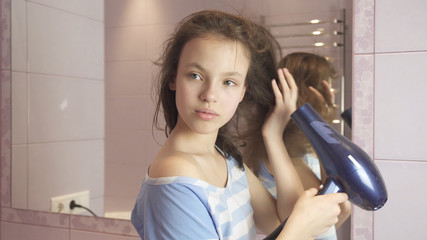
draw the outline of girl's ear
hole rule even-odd
[[[176,89],[176,78],[174,78],[170,81],[169,82],[169,89],[173,91],[177,90]]]

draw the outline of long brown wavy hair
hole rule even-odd
[[[313,93],[309,90],[309,86],[313,87],[321,93],[326,100],[328,94],[322,86],[322,80],[331,81],[335,79],[337,74],[332,64],[324,57],[315,54],[303,52],[295,52],[284,57],[279,63],[277,68],[287,68],[293,76],[298,87],[297,108],[306,103],[310,103],[313,107],[326,121],[330,122],[334,115],[332,108],[332,103],[319,102]],[[283,134],[283,139],[289,154],[291,158],[302,156],[311,146],[309,141],[293,120],[291,120],[286,127]],[[250,139],[245,151],[245,160],[249,167],[256,173],[259,168],[260,161],[267,159],[267,155],[260,129]],[[258,123],[258,119],[255,121]]]
[[[226,153],[226,155],[230,155],[238,161],[241,167],[243,166],[242,154],[239,150],[237,141],[239,133],[239,116],[243,114],[246,116],[252,112],[249,108],[243,106],[252,106],[264,102],[274,102],[274,97],[270,94],[272,90],[269,81],[276,77],[275,71],[280,47],[275,39],[266,28],[245,18],[219,11],[200,11],[192,14],[180,21],[172,36],[165,42],[163,53],[155,63],[160,67],[156,89],[158,98],[155,113],[153,120],[153,125],[158,129],[163,129],[167,137],[177,124],[178,114],[175,98],[175,92],[169,89],[169,84],[176,77],[178,64],[183,47],[186,43],[195,38],[208,36],[216,36],[228,41],[235,41],[241,43],[247,49],[250,54],[250,63],[247,75],[245,81],[247,88],[243,101],[240,103],[232,120],[224,126],[219,129],[216,145]],[[165,122],[163,127],[159,115],[162,110]]]

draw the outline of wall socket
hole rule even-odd
[[[53,197],[51,199],[51,205],[50,203],[51,208],[51,212],[60,213],[74,214],[78,214],[87,213],[87,210],[86,210],[82,208],[74,208],[72,211],[69,206],[71,201],[74,200],[76,204],[82,205],[83,206],[87,208],[90,208],[89,204],[90,200],[90,198],[89,191],[81,191],[83,192],[72,193],[70,194]]]

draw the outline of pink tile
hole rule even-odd
[[[136,198],[138,191],[131,196],[125,195],[127,196],[121,196],[117,195],[111,196],[106,196],[105,199],[105,214],[107,214],[122,213],[120,217],[111,217],[114,218],[118,218],[130,220],[131,212],[132,211],[135,204]],[[126,216],[128,218],[122,218]],[[139,188],[136,190],[139,191]]]
[[[141,238],[134,236],[125,236],[113,234],[108,234],[93,232],[72,230],[71,232],[70,230],[70,240],[138,240]]]
[[[374,85],[373,81],[374,77],[374,59],[373,55],[355,55],[353,59],[353,106],[352,110],[353,114],[352,129],[352,140],[372,157],[373,157],[373,106],[373,97]],[[352,239],[363,240],[371,240],[373,231],[372,226],[373,218],[373,214],[357,207],[353,207],[353,211],[351,216],[352,226]]]
[[[364,53],[372,53],[374,50],[374,25],[375,9],[374,11],[375,4],[375,0],[358,0],[360,1],[355,1],[354,6],[354,21],[353,28],[354,26],[353,33],[353,51],[355,54]]]
[[[145,175],[148,165],[149,164],[142,163],[137,165],[131,164],[109,163],[106,167],[106,181],[105,179],[106,190],[105,194],[108,196],[125,196],[130,198],[128,199],[136,199],[137,194],[140,188],[143,178]],[[131,208],[127,208],[125,209],[121,208],[120,210],[131,210]],[[132,205],[127,207],[134,207]]]
[[[105,34],[105,48],[106,46],[105,59],[107,61],[137,60],[145,60],[148,49],[148,45],[147,40],[149,33],[145,26],[134,26],[136,27],[116,28],[107,28]]]
[[[317,12],[322,12],[334,10],[339,10],[336,0],[317,1],[315,0],[304,1],[304,4],[298,1],[287,1],[285,2],[277,0],[270,0],[266,1],[267,6],[268,6],[266,10],[268,15],[286,15],[298,13]]]
[[[150,162],[153,160],[161,146],[154,138],[151,130],[118,129],[107,129],[107,133],[105,141],[106,147],[106,163],[134,164],[138,164]]]
[[[2,70],[7,69],[11,69],[11,14],[11,0],[2,0],[1,3],[1,9],[0,7],[1,13],[1,29],[0,27],[1,33],[1,47],[0,66]]]
[[[16,72],[12,72],[12,134],[12,144],[28,144],[28,96],[27,75],[26,73]]]
[[[147,33],[149,33],[147,36],[147,42],[148,46],[150,46],[147,50],[146,57],[145,59],[150,61],[157,60],[159,57],[162,51],[162,46],[165,41],[173,31],[175,27],[175,23],[172,23],[174,24],[148,26],[146,29]]]
[[[12,147],[12,180],[11,190],[12,194],[12,207],[14,208],[27,209],[28,207],[28,157],[27,145],[20,145]]]
[[[147,1],[133,0],[128,0],[124,3],[121,1],[109,0],[105,0],[105,23],[106,27],[129,26],[137,26],[147,24],[148,20],[148,16],[145,13],[145,11],[150,11],[147,8]]]
[[[11,70],[2,70],[1,73],[1,109],[0,113],[1,119],[1,127],[0,131],[1,135],[1,149],[0,173],[1,181],[1,192],[0,205],[3,207],[11,207],[11,188],[10,190],[11,182],[11,117],[11,93],[9,90],[11,86]]]
[[[26,1],[22,0],[13,0],[12,3],[12,44],[12,69],[15,71],[27,72],[27,49],[27,29],[26,6]]]
[[[427,62],[427,53],[423,52],[417,53],[408,53],[378,54],[375,58],[375,159],[394,159],[398,160],[405,159],[412,160],[427,161],[427,149],[425,144],[427,141],[427,127],[425,120],[427,116],[423,103],[427,102],[427,96],[425,92],[427,85],[425,78],[427,74],[427,68],[422,63]]]
[[[374,232],[373,227],[373,212],[364,210],[355,206],[354,206],[352,210],[351,218],[352,226],[352,232],[351,230],[352,236],[351,240],[372,240],[374,239],[373,232]]]
[[[375,239],[425,239],[427,234],[427,218],[427,206],[424,201],[427,197],[427,190],[425,184],[425,179],[427,175],[427,162],[402,161],[376,161],[383,176],[388,189],[388,201],[384,207],[375,212],[374,220],[375,226]]]
[[[353,141],[361,147],[373,158],[373,114],[374,108],[373,102],[374,82],[374,59],[373,55],[355,55],[353,59],[353,68],[353,110],[352,108],[353,116]]]
[[[13,223],[5,222],[1,222],[1,239],[32,239],[55,240],[69,240],[69,230],[67,229],[50,227],[46,227],[30,225]]]
[[[147,96],[141,97],[128,97],[110,97],[106,99],[106,128],[123,129],[130,129],[151,130],[152,117],[154,112],[154,106],[152,102],[151,97]]]
[[[106,96],[121,96],[126,95],[128,96],[143,95],[150,96],[150,88],[153,81],[154,77],[152,69],[152,63],[149,61],[111,61],[106,63]]]
[[[104,218],[98,218],[82,216],[72,215],[70,216],[71,228],[73,230],[78,230],[96,232],[101,233],[114,234],[126,236],[138,236],[138,235],[132,224],[129,220],[123,220]]]
[[[159,1],[147,1],[147,8],[144,13],[146,16],[148,21],[147,23],[151,25],[157,25],[174,24],[176,23],[186,16],[194,12],[200,11],[209,8],[209,6],[205,7],[205,3],[210,1],[188,0],[181,0],[178,5],[175,0],[161,0]]]
[[[58,228],[67,228],[69,225],[69,215],[44,212],[29,210],[16,209],[8,208],[1,208],[1,220],[5,222],[28,224],[43,226],[48,226]]]
[[[427,10],[427,2],[420,0],[407,2],[398,0],[375,0],[375,48],[376,52],[416,51],[425,51],[427,48],[427,43],[426,18],[425,14]]]

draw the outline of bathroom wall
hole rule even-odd
[[[425,121],[427,115],[425,103],[427,99],[425,92],[427,85],[426,77],[427,49],[427,33],[425,29],[427,21],[425,14],[427,10],[427,2],[420,0],[401,1],[397,0],[358,0],[354,6],[354,39],[353,120],[354,124],[353,133],[353,140],[361,146],[373,157],[384,177],[388,190],[389,199],[385,206],[376,212],[368,212],[354,208],[352,232],[354,240],[410,239],[419,240],[427,238],[427,206],[425,202],[427,195],[426,181],[427,171],[427,129]]]
[[[50,197],[90,190],[90,205],[95,212],[103,214],[104,192],[104,24],[103,0],[86,2],[82,1],[27,0],[12,0],[11,4],[12,10],[12,60],[11,64],[12,78],[12,207],[46,211],[50,209]]]

